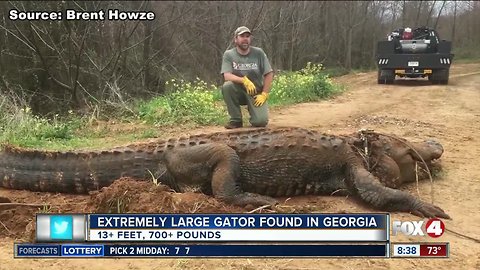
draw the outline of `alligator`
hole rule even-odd
[[[281,127],[275,128],[246,128],[228,131],[194,135],[116,147],[108,150],[86,151],[44,151],[3,145],[0,155],[0,186],[10,189],[23,189],[33,191],[69,193],[86,193],[108,186],[121,177],[128,177],[140,180],[156,180],[179,192],[195,190],[211,195],[224,202],[242,206],[275,206],[279,202],[273,198],[303,195],[316,195],[349,194],[377,210],[393,212],[407,212],[423,217],[451,218],[442,209],[396,188],[407,182],[415,181],[415,165],[419,160],[427,168],[443,154],[443,148],[439,143],[432,141],[412,143],[373,132],[360,132],[352,135],[336,136],[301,128]]]

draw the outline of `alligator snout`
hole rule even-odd
[[[442,145],[438,142],[434,140],[428,140],[424,141],[425,146],[424,147],[425,150],[423,152],[426,154],[421,156],[427,159],[432,160],[440,158],[444,151],[444,149]]]

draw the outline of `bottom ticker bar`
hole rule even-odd
[[[133,245],[111,244],[15,244],[15,258],[37,257],[59,257],[63,258],[84,257],[188,257],[388,257],[388,244],[385,243],[381,244],[364,244],[342,245],[337,244],[327,245],[328,244],[320,245]]]

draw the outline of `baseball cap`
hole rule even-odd
[[[235,31],[235,36],[237,36],[247,32],[251,34],[251,33],[250,29],[245,26],[242,26],[238,27]]]

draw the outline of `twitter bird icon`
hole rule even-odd
[[[50,238],[53,240],[73,240],[73,217],[71,216],[60,216],[54,215],[56,216],[50,216]]]

